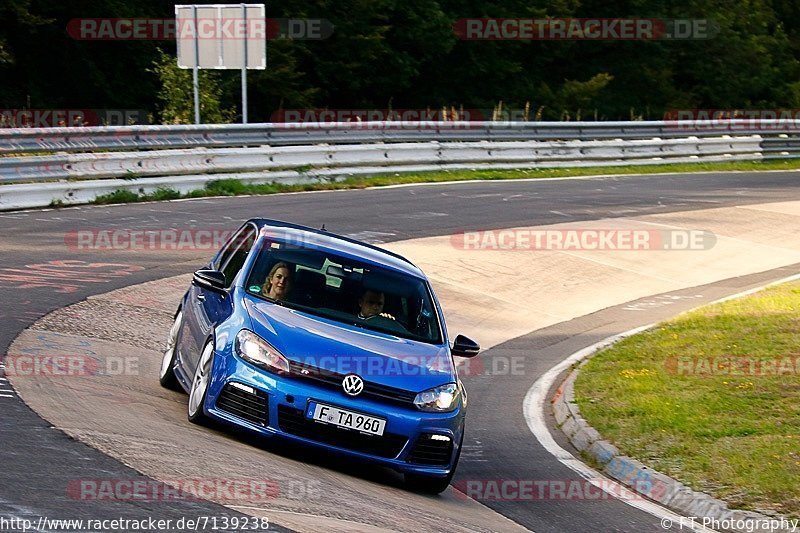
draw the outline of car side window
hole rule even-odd
[[[227,262],[231,255],[237,248],[237,246],[241,241],[242,236],[251,229],[250,224],[245,224],[244,226],[240,227],[226,243],[221,250],[216,256],[216,261],[211,265],[218,270],[222,270],[222,268]]]
[[[230,287],[234,279],[244,264],[249,252],[253,247],[256,237],[256,229],[252,226],[248,226],[236,235],[230,244],[230,250],[225,253],[220,260],[221,270],[225,275],[226,283],[226,287]]]

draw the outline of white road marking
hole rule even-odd
[[[702,298],[703,295],[686,296],[680,295],[662,295],[657,297],[640,302],[627,305],[621,309],[628,311],[644,311],[672,304],[680,300],[696,298]]]
[[[447,193],[442,193],[443,196],[452,196],[461,199],[474,199],[490,197],[495,197],[502,196],[502,193],[481,193],[469,195],[451,195]]]
[[[511,195],[503,198],[502,201],[508,201],[513,200],[519,198],[529,199],[530,198],[536,197],[540,194],[538,193],[532,192],[534,193],[517,194]]]
[[[414,213],[401,214],[397,215],[396,214],[396,218],[409,219],[421,219],[442,217],[451,216],[447,213],[437,212],[418,212]]]
[[[462,444],[461,460],[469,462],[488,462],[488,460],[483,458],[483,447],[481,441],[475,440],[475,444]]]
[[[14,395],[0,394],[0,397],[5,398],[14,398]]]
[[[545,407],[547,394],[556,379],[563,371],[592,353],[628,336],[638,333],[653,326],[651,324],[606,339],[573,354],[549,370],[536,381],[527,393],[523,403],[523,413],[529,428],[542,446],[562,463],[592,484],[614,497],[612,488],[617,483],[579,460],[556,443],[549,431],[545,417]],[[671,520],[673,524],[678,524],[694,531],[712,532],[699,523],[692,528],[689,520],[655,503],[642,499],[620,499],[621,502],[648,513],[660,519]]]
[[[551,210],[550,213],[565,217],[570,218],[572,218],[572,216],[563,212],[559,211]]]
[[[531,387],[527,393],[523,402],[523,414],[529,428],[540,444],[563,464],[594,485],[606,491],[605,483],[615,483],[608,478],[579,460],[557,443],[551,435],[546,423],[545,406],[548,392],[559,375],[572,365],[586,358],[591,354],[624,338],[653,327],[656,324],[649,324],[605,339],[574,353],[542,375]],[[699,524],[692,524],[689,520],[653,502],[645,500],[623,500],[622,502],[659,518],[669,520],[673,523],[694,531],[714,531]],[[800,273],[770,283],[710,302],[710,305],[750,295],[769,287],[793,281],[800,280]]]
[[[716,300],[708,305],[720,303],[750,295],[758,292],[766,288],[785,283],[800,280],[800,274],[796,274],[770,283],[763,286],[748,290],[729,296]]]

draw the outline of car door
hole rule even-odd
[[[187,375],[193,375],[200,355],[215,326],[230,315],[233,310],[233,303],[230,296],[229,290],[255,242],[257,230],[253,224],[246,224],[234,235],[217,256],[216,260],[206,267],[222,271],[226,278],[226,291],[222,293],[192,284],[184,306],[184,319],[180,337],[181,355],[181,363]]]

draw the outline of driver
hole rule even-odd
[[[293,282],[291,267],[286,262],[278,262],[271,269],[263,286],[261,291],[262,295],[275,300],[286,300],[288,295],[292,288]]]
[[[383,312],[383,308],[385,301],[385,296],[383,292],[368,289],[363,291],[358,301],[359,307],[358,317],[362,319],[368,319],[378,315],[395,321],[395,317],[388,313]]]

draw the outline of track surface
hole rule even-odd
[[[0,349],[3,353],[22,329],[47,312],[111,289],[193,270],[210,256],[210,251],[176,253],[81,251],[66,246],[64,237],[75,230],[124,228],[141,229],[233,228],[251,216],[267,216],[311,225],[377,242],[456,233],[464,230],[536,225],[797,199],[800,195],[796,173],[678,175],[519,182],[485,182],[247,198],[234,198],[0,214]],[[91,518],[111,517],[170,518],[231,514],[226,508],[201,502],[165,502],[141,503],[74,501],[67,496],[65,486],[76,478],[127,478],[135,474],[126,467],[52,429],[12,394],[0,392],[0,444],[3,450],[3,466],[0,470],[0,516]],[[503,383],[503,398],[493,392],[498,385],[482,376],[468,383],[473,398],[482,398],[471,406],[469,432],[480,441],[465,457],[459,472],[459,479],[570,479],[575,477],[539,447],[526,428],[521,412],[521,395],[539,374],[569,353],[632,326],[612,309],[521,337],[487,351],[486,359],[500,353],[537,353],[537,367],[517,383]],[[657,519],[617,502],[485,502],[489,506],[536,531],[583,531],[600,527],[604,531],[661,531]],[[662,317],[663,309],[637,315],[638,323]],[[737,292],[722,284],[708,288],[708,295]],[[755,277],[741,280],[744,287],[760,281]],[[778,278],[780,272],[761,277]]]

